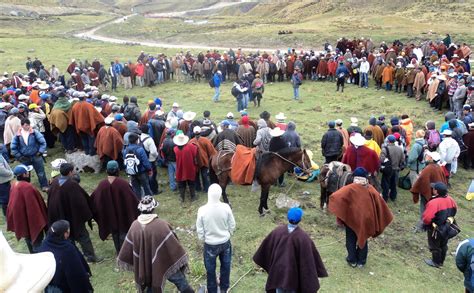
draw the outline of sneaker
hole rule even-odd
[[[440,268],[441,265],[440,265],[436,263],[431,259],[425,259],[424,262],[429,266],[436,268]]]
[[[362,268],[366,265],[363,264],[357,264],[357,268]]]
[[[40,189],[44,192],[48,192],[49,191],[49,187],[44,187]]]
[[[351,263],[346,257],[346,261],[348,264],[349,265],[353,268],[355,268],[357,265],[357,263]]]

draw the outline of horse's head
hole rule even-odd
[[[306,150],[307,149],[303,149],[302,152],[301,161],[300,163],[302,168],[304,172],[310,173],[312,171],[310,170],[312,165],[311,163],[311,159]]]

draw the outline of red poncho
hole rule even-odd
[[[46,206],[40,192],[30,183],[22,181],[19,181],[11,185],[10,196],[7,212],[7,230],[14,232],[17,239],[26,238],[30,238],[34,243],[38,236],[47,226],[47,215]]]
[[[197,155],[198,149],[196,145],[189,143],[181,147],[175,146],[174,150],[176,157],[176,181],[183,181],[190,180],[194,181],[196,179],[197,167]]]
[[[353,183],[339,189],[330,196],[328,210],[338,218],[343,221],[345,225],[352,229],[357,234],[357,243],[359,247],[364,247],[368,238],[380,235],[393,219],[392,213],[378,191],[373,186]]]
[[[352,145],[347,148],[342,160],[342,163],[350,165],[351,169],[354,170],[358,167],[362,167],[366,169],[368,173],[373,174],[378,171],[379,167],[379,158],[376,153],[376,152],[369,148],[365,146],[361,146],[357,148]]]

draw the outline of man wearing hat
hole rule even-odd
[[[122,157],[121,152],[123,148],[123,139],[118,130],[113,127],[112,124],[114,122],[114,118],[108,117],[104,119],[105,125],[100,128],[97,134],[94,147],[96,148],[99,158],[102,162],[104,168],[109,160],[118,160]]]
[[[353,133],[350,137],[351,144],[346,150],[344,154],[342,159],[342,163],[347,164],[354,170],[358,167],[363,167],[368,173],[372,175],[376,174],[379,170],[379,158],[374,150],[372,150],[365,146],[366,140],[360,133]]]
[[[178,184],[178,188],[181,202],[184,202],[185,196],[186,186],[188,186],[190,192],[191,200],[194,201],[196,200],[195,187],[195,183],[196,175],[198,172],[198,147],[194,144],[189,143],[189,137],[185,135],[182,131],[178,131],[174,137],[173,136],[173,141],[175,145],[174,150],[176,158],[176,180]]]
[[[216,258],[219,258],[221,264],[220,268],[219,287],[221,292],[227,292],[230,286],[230,277],[232,253],[232,247],[230,239],[235,229],[235,220],[231,209],[229,205],[220,201],[222,194],[222,188],[217,184],[212,184],[209,188],[208,193],[208,203],[200,207],[197,214],[196,229],[199,240],[204,241],[204,262],[207,273],[207,289],[209,293],[217,292],[216,267]]]
[[[458,143],[452,137],[453,132],[449,129],[445,129],[441,134],[442,134],[444,138],[439,145],[438,150],[439,148],[439,153],[441,158],[441,162],[444,163],[446,168],[449,172],[454,174],[457,169],[457,160],[460,154],[460,148]]]
[[[362,129],[358,126],[358,119],[355,117],[351,117],[350,120],[351,121],[350,125],[347,129],[348,134],[351,135],[354,133],[358,133],[363,134],[363,133]]]
[[[333,161],[337,161],[341,156],[342,151],[344,144],[344,139],[341,133],[335,129],[335,121],[329,121],[328,124],[329,129],[323,136],[321,142],[322,155],[325,157],[325,164],[328,164]]]
[[[45,131],[44,121],[46,118],[46,116],[42,109],[41,109],[37,104],[33,103],[29,105],[28,110],[29,108],[28,118],[31,122],[31,126],[33,129],[39,131],[44,137]]]
[[[350,136],[348,132],[345,128],[342,127],[343,123],[343,120],[341,119],[336,119],[335,122],[336,126],[335,128],[343,137],[343,148],[341,152],[341,157],[338,159],[342,159],[342,156],[349,145],[349,140]]]
[[[169,186],[171,191],[176,191],[177,189],[176,181],[175,177],[176,169],[176,156],[174,150],[175,145],[173,141],[173,138],[175,134],[175,129],[171,128],[166,130],[166,136],[162,143],[160,147],[160,154],[164,161],[164,164],[166,164],[168,173]]]
[[[423,71],[421,66],[420,66],[416,68],[416,73],[413,85],[413,89],[415,92],[415,97],[417,101],[421,100],[421,99],[426,83],[425,73]]]
[[[432,254],[432,259],[425,259],[425,263],[430,266],[438,268],[443,266],[448,249],[447,242],[452,236],[445,231],[449,229],[451,224],[455,223],[454,217],[455,217],[457,211],[457,207],[456,203],[451,196],[448,195],[448,188],[446,184],[442,182],[431,183],[432,192],[432,196],[426,205],[426,209],[421,217],[427,231],[429,248]]]
[[[138,209],[141,214],[138,217],[132,224],[126,236],[117,258],[118,265],[126,269],[132,269],[134,272],[136,287],[138,292],[152,292],[161,293],[165,292],[166,279],[176,285],[179,292],[186,293],[193,293],[194,291],[189,284],[184,273],[188,265],[188,255],[173,232],[172,228],[169,223],[159,218],[154,209],[159,205],[151,196],[145,196],[138,205]],[[146,263],[151,265],[142,265]]]
[[[225,120],[221,122],[222,131],[217,135],[214,141],[214,145],[217,151],[225,151],[223,150],[235,151],[236,145],[241,144],[242,144],[242,140],[240,136],[233,130],[230,129],[231,125],[231,123],[227,120]]]
[[[24,164],[32,165],[37,175],[42,191],[48,191],[48,181],[45,173],[43,156],[46,152],[46,142],[42,134],[35,130],[31,127],[29,119],[23,119],[21,122],[21,128],[12,140],[11,147],[11,152],[15,159]]]
[[[431,183],[439,182],[448,183],[443,170],[439,163],[441,159],[439,152],[433,152],[425,151],[424,159],[426,166],[420,173],[418,178],[412,186],[410,190],[413,197],[413,201],[416,205],[420,200],[420,219],[424,212],[426,204],[433,195],[433,191],[430,187]],[[422,226],[420,222],[416,227],[415,226],[416,231],[422,231]]]
[[[99,236],[104,242],[111,233],[112,235],[116,252],[118,254],[123,243],[126,235],[132,223],[138,216],[138,212],[136,208],[138,201],[128,181],[119,177],[119,166],[118,162],[114,160],[109,160],[106,168],[107,178],[103,179],[91,195],[93,216],[99,227]]]
[[[277,227],[263,240],[253,257],[254,262],[265,270],[268,274],[265,290],[268,292],[290,292],[311,293],[316,292],[320,289],[319,278],[328,277],[328,274],[318,251],[311,237],[298,225],[301,221],[303,214],[303,210],[298,207],[292,207],[287,214],[288,224]]]
[[[75,147],[75,139],[76,137],[75,128],[73,125],[69,125],[69,119],[68,112],[72,106],[72,105],[68,100],[64,93],[59,93],[58,98],[53,107],[49,117],[50,127],[52,132],[59,135],[60,140],[62,145],[67,153],[72,153]]]
[[[286,132],[278,127],[274,127],[276,128],[270,130],[270,134],[272,138],[270,139],[269,146],[269,151],[277,153],[284,149],[288,148],[287,141],[283,138],[283,134]],[[278,185],[281,187],[285,187],[286,185],[284,182],[284,174],[285,176],[284,172],[278,179]],[[259,212],[262,214],[262,211]]]
[[[346,258],[347,262],[352,268],[365,266],[368,254],[368,245],[367,241],[370,237],[374,238],[380,235],[384,230],[393,220],[393,216],[390,210],[378,191],[373,186],[369,184],[367,177],[369,173],[364,168],[358,167],[353,172],[354,179],[352,184],[347,185],[334,192],[329,199],[328,210],[337,217],[337,221],[345,226],[346,234],[346,247],[348,254]]]
[[[455,112],[458,119],[462,119],[463,107],[464,102],[467,92],[467,88],[465,84],[465,80],[461,78],[458,82],[458,85],[452,97],[453,107],[454,112]]]
[[[16,166],[13,171],[16,181],[11,184],[10,197],[7,210],[7,230],[14,232],[17,239],[24,238],[30,253],[35,253],[43,240],[44,232],[47,227],[47,215],[45,203],[40,193],[30,182],[30,173],[34,167],[21,164]]]
[[[199,191],[207,192],[209,185],[209,167],[210,158],[217,153],[211,141],[207,138],[201,136],[201,127],[195,126],[193,130],[194,136],[190,141],[190,142],[198,147],[198,167],[199,169],[197,173],[195,182],[196,184],[196,190]],[[201,183],[201,178],[202,180],[202,186]]]
[[[405,162],[405,157],[403,152],[401,148],[395,145],[396,139],[394,135],[388,135],[387,138],[387,145],[383,146],[380,157],[380,160],[382,168],[381,172],[382,174],[382,194],[385,201],[387,202],[390,196],[391,201],[396,201],[397,195],[397,188],[399,173],[401,165]],[[388,168],[392,170],[386,170],[382,167]],[[389,163],[391,167],[387,167],[387,163]]]

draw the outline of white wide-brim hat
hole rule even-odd
[[[286,132],[278,127],[274,127],[276,128],[270,130],[270,135],[273,137],[278,137],[284,134]]]
[[[49,252],[45,252],[33,254],[22,254],[16,253],[12,250],[4,236],[2,231],[0,231],[0,292],[10,293],[25,292],[43,292],[44,288],[49,284],[55,273],[56,267],[56,262],[53,253]]]
[[[356,133],[352,135],[351,134],[350,141],[354,146],[361,146],[365,145],[366,141],[366,140],[360,133]]]
[[[274,117],[278,120],[285,120],[287,117],[283,114],[285,113],[279,112],[281,113],[279,113]]]
[[[190,138],[182,133],[179,134],[174,136],[173,139],[174,144],[178,146],[183,146],[188,143],[189,139]]]
[[[195,118],[196,114],[195,112],[188,111],[183,114],[183,119],[186,121],[191,121]]]

